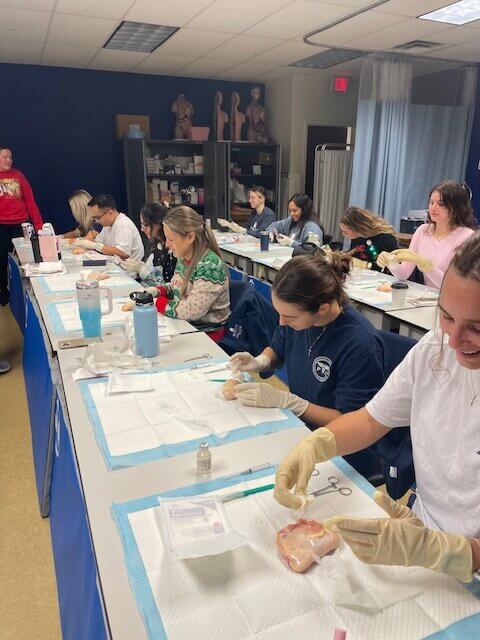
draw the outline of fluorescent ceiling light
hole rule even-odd
[[[443,22],[448,24],[461,25],[469,23],[480,19],[480,0],[462,0],[418,17],[421,19]]]
[[[145,52],[149,53],[153,51],[157,48],[179,29],[178,27],[123,21],[106,43],[103,48],[127,51]]]
[[[331,48],[309,57],[288,65],[288,66],[293,67],[320,69],[325,69],[364,56],[368,52],[358,50],[335,48]]]

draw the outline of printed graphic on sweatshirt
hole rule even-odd
[[[17,178],[11,177],[6,178],[0,178],[0,197],[3,197],[17,199],[21,199],[21,189],[20,184]]]

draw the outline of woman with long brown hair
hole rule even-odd
[[[377,257],[383,252],[390,252],[399,248],[394,228],[377,215],[363,208],[353,206],[346,209],[340,221],[340,228],[344,237],[350,239],[351,247],[347,254],[354,258],[354,265],[360,268],[369,268],[375,270],[382,270],[377,264]]]
[[[422,272],[424,284],[439,289],[445,273],[453,256],[455,249],[474,233],[477,224],[471,204],[471,195],[466,186],[452,181],[442,181],[433,187],[430,193],[429,198],[427,222],[419,227],[415,232],[411,240],[409,249],[399,249],[390,253],[386,252],[378,257],[377,261],[378,265],[388,267],[392,274],[402,280],[408,279],[416,267]]]
[[[219,249],[213,234],[200,215],[188,206],[179,206],[166,213],[163,223],[166,245],[176,258],[177,262],[171,282],[163,286],[158,287],[156,303],[158,311],[166,315],[206,325],[221,325],[227,320],[230,314],[229,284],[227,268],[220,255]]]

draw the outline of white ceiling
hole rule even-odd
[[[307,45],[302,41],[305,34],[370,4],[373,0],[182,0],[178,3],[163,0],[0,0],[0,62],[25,63],[155,74],[253,81],[263,81],[293,73],[311,73],[312,70],[291,69],[287,65],[320,52],[323,47],[340,46],[357,49],[391,51],[397,45],[416,39],[427,39],[439,44],[424,55],[437,63],[439,59],[480,62],[480,20],[465,26],[455,26],[417,19],[417,16],[444,6],[449,0],[393,0],[326,30],[311,39],[320,46]],[[151,54],[106,50],[102,46],[122,20],[139,21],[181,27],[168,41]],[[335,72],[358,73],[359,62],[338,65]]]

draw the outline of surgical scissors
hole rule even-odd
[[[336,476],[331,476],[327,479],[329,484],[322,488],[312,492],[310,495],[315,497],[329,493],[338,492],[342,495],[347,496],[352,494],[352,489],[348,487],[337,487],[340,481]],[[311,475],[316,475],[315,473]]]
[[[185,360],[184,361],[184,362],[188,362],[196,360],[207,359],[212,359],[213,357],[211,354],[207,353],[208,354],[203,354],[198,356],[189,358]]]

